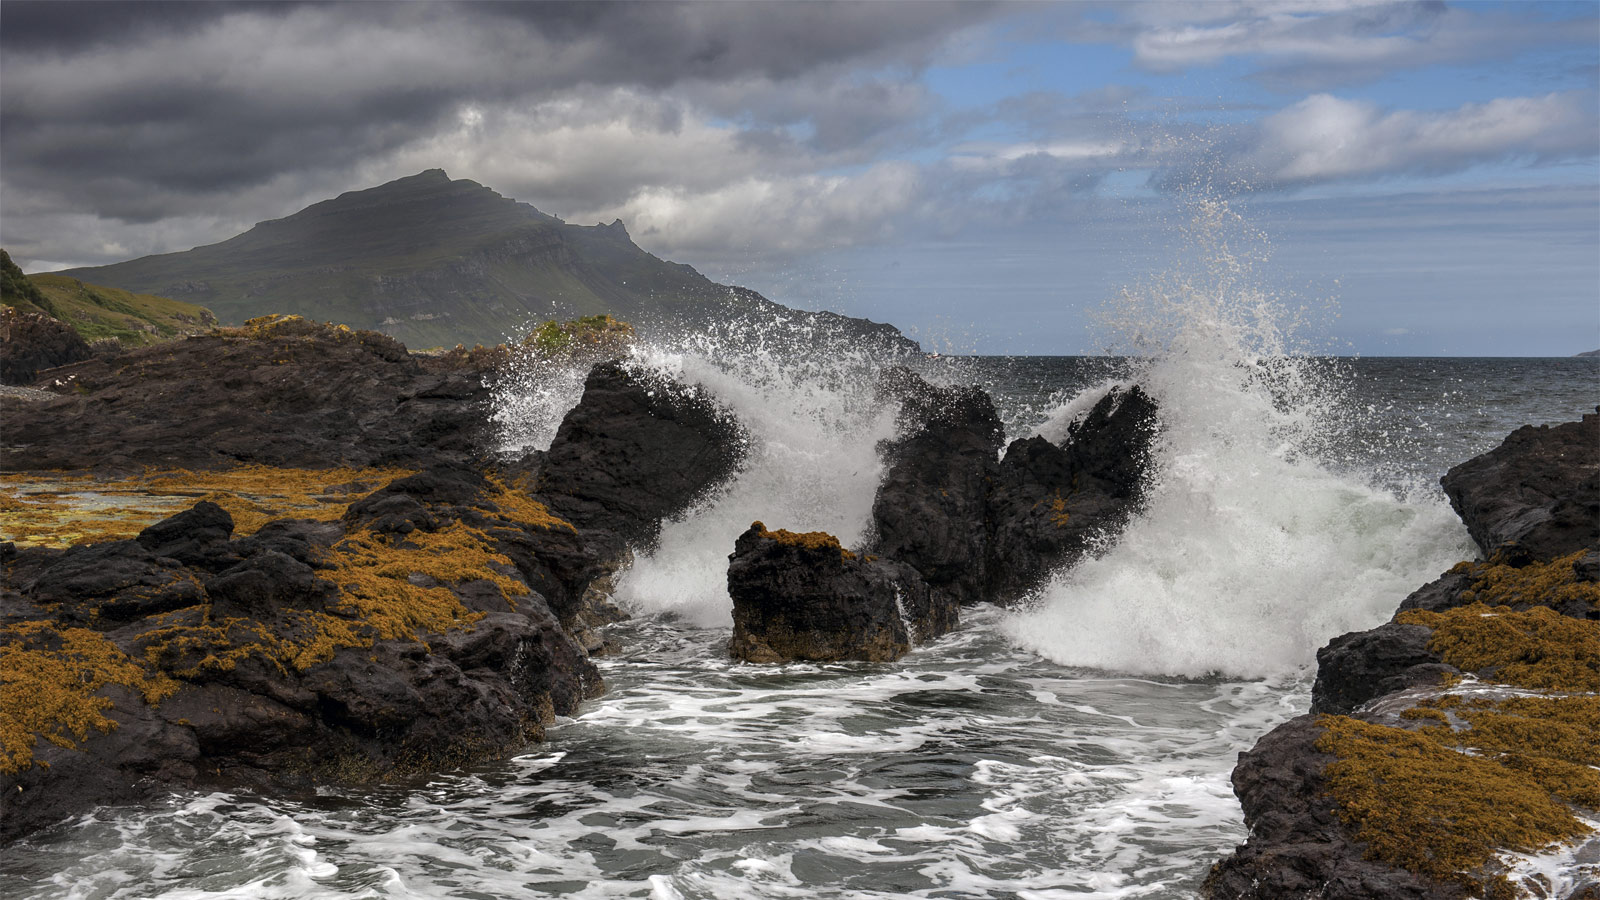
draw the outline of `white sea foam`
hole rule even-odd
[[[1127,292],[1108,318],[1134,348],[1150,353],[1137,380],[1158,401],[1162,425],[1145,508],[1101,555],[1051,579],[1032,608],[1006,623],[1015,640],[1058,662],[1124,672],[1261,677],[1308,666],[1319,646],[1338,633],[1378,625],[1408,592],[1473,551],[1463,528],[1446,506],[1430,496],[1406,499],[1329,470],[1322,462],[1344,408],[1337,381],[1319,362],[1296,354],[1287,306],[1257,284],[1253,263],[1230,236],[1240,227],[1224,203],[1198,202],[1190,236],[1197,248],[1187,269]],[[1046,421],[1065,422],[1105,391],[1095,387]]]

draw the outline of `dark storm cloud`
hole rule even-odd
[[[4,5],[0,140],[7,184],[24,183],[63,206],[136,222],[187,213],[292,172],[339,172],[446,126],[470,104],[512,109],[586,86],[628,86],[647,91],[698,83],[732,119],[808,121],[811,141],[832,151],[889,129],[918,111],[916,93],[870,79],[841,87],[820,74],[831,67],[916,68],[943,37],[994,12],[988,4],[267,4],[73,4],[9,2]]]

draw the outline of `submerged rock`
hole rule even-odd
[[[729,563],[728,586],[733,603],[734,630],[729,651],[735,658],[757,663],[855,660],[881,662],[899,659],[914,646],[943,635],[956,626],[960,609],[951,596],[930,591],[913,569],[886,560],[859,556],[841,547],[836,537],[820,532],[798,534],[782,530],[768,531],[759,521],[739,537]]]

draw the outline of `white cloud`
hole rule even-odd
[[[1407,173],[1440,173],[1509,158],[1554,159],[1588,156],[1600,151],[1600,123],[1596,117],[1592,93],[1494,99],[1443,111],[1384,110],[1371,103],[1318,93],[1262,120],[1257,145],[1242,158],[1248,175],[1273,183],[1300,183]]]
[[[918,201],[920,176],[916,167],[905,163],[882,163],[855,175],[800,175],[783,178],[752,176],[704,191],[680,187],[646,187],[620,205],[592,211],[584,219],[604,220],[615,217],[625,220],[639,242],[661,252],[714,252],[749,249],[765,253],[795,253],[889,238],[898,220]]]

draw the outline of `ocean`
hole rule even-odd
[[[610,689],[518,757],[407,783],[296,796],[182,795],[139,808],[104,808],[4,849],[0,895],[19,898],[750,898],[1192,898],[1209,865],[1246,837],[1228,777],[1238,754],[1275,725],[1307,710],[1315,649],[1337,634],[1382,623],[1406,594],[1475,551],[1438,487],[1438,476],[1523,425],[1574,420],[1600,403],[1600,359],[1335,359],[1275,353],[1276,346],[1218,328],[1210,312],[1181,327],[1148,357],[923,358],[916,365],[934,380],[983,384],[994,396],[1011,436],[1056,435],[1111,382],[1137,380],[1161,403],[1163,427],[1146,507],[1123,533],[1016,610],[967,609],[960,629],[895,663],[761,666],[731,662],[725,572],[734,537],[755,519],[790,530],[828,529],[849,544],[862,540],[881,467],[876,443],[894,433],[894,413],[873,397],[874,361],[845,343],[797,355],[746,337],[640,349],[634,361],[702,384],[751,431],[750,457],[735,481],[665,528],[658,548],[638,555],[617,590],[636,617],[609,630],[625,650],[598,661]],[[505,385],[495,411],[508,450],[540,446],[576,397],[577,379],[540,370]]]

